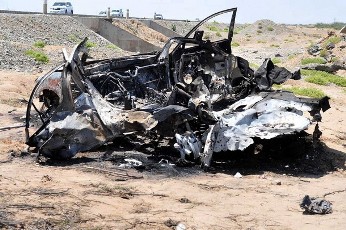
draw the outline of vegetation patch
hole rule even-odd
[[[329,38],[323,43],[323,46],[324,48],[327,47],[328,44],[333,43],[331,44],[336,44],[340,42],[341,42],[342,38],[341,40],[341,37],[337,36],[333,36]]]
[[[217,31],[216,36],[221,37],[222,37],[221,33],[219,31],[218,33]]]
[[[72,42],[76,43],[81,41],[80,37],[79,39],[75,34],[71,34],[69,35],[68,36],[68,40]]]
[[[345,23],[339,22],[335,22],[333,23],[318,23],[314,25],[314,27],[319,28],[331,28],[337,30],[341,30],[345,25]]]
[[[273,31],[275,29],[271,26],[268,26],[267,29],[269,31]]]
[[[328,51],[325,49],[324,49],[320,51],[320,57],[326,58],[328,55]]]
[[[325,85],[334,84],[342,87],[346,87],[346,78],[336,75],[328,73],[323,71],[309,70],[301,70],[302,75],[307,76],[305,79],[305,81],[316,84],[321,85]]]
[[[281,46],[276,44],[271,44],[270,47],[279,48]]]
[[[251,63],[249,64],[250,68],[251,68],[255,70],[257,70],[260,66],[255,63]]]
[[[241,45],[237,42],[233,42],[232,44],[231,42],[231,46],[234,47],[239,47]]]
[[[292,54],[288,56],[288,59],[291,60],[295,58],[297,56],[294,54]]]
[[[93,42],[89,41],[87,41],[85,45],[88,49],[92,48],[97,46],[97,44]]]
[[[34,50],[30,49],[32,50],[28,50],[24,53],[27,55],[33,58],[38,62],[43,63],[48,63],[49,61],[49,59],[47,55],[41,51]]]
[[[275,57],[271,59],[273,63],[273,64],[277,64],[281,63],[281,60],[278,58]]]
[[[308,88],[298,87],[292,86],[294,87],[283,87],[283,89],[288,91],[292,92],[297,95],[309,97],[314,98],[321,98],[325,96],[326,96],[322,90],[314,88]]]
[[[217,32],[219,29],[215,26],[213,25],[208,26],[206,27],[211,31]]]
[[[43,41],[39,40],[40,41],[36,41],[34,44],[34,47],[40,48],[44,48],[46,45],[47,44]]]
[[[317,58],[313,57],[315,58],[306,58],[301,60],[301,64],[303,64],[303,65],[316,63],[317,64],[325,64],[327,62],[324,58],[316,57]]]
[[[107,48],[116,50],[121,49],[119,47],[113,44],[110,44],[106,46]]]

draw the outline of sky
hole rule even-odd
[[[346,22],[346,0],[250,0],[156,0],[70,0],[74,7],[75,14],[84,14],[97,15],[100,11],[105,10],[109,7],[112,9],[123,9],[124,14],[128,8],[130,11],[130,16],[152,18],[155,12],[162,14],[164,18],[189,20],[202,19],[218,11],[234,7],[238,7],[236,23],[252,23],[258,20],[264,19],[268,19],[277,23],[294,24],[312,24],[320,22],[329,23],[336,22]],[[43,0],[0,0],[0,10],[12,10],[41,12],[42,8]],[[56,1],[48,0],[48,8]]]

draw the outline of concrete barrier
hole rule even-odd
[[[167,37],[182,37],[179,34],[163,26],[162,26],[154,21],[149,19],[141,19],[142,20],[138,20],[150,28],[166,36]]]
[[[121,48],[121,49],[133,52],[149,52],[162,49],[154,45],[118,27],[113,25],[113,24],[105,19],[96,17],[82,17],[78,16],[80,17],[75,17],[77,20],[89,28],[114,44]]]

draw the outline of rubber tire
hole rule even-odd
[[[67,14],[67,8],[65,11],[65,14]]]
[[[71,15],[73,15],[73,9],[71,12]]]

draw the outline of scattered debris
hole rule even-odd
[[[242,178],[243,177],[238,171],[234,176],[234,178]]]
[[[191,203],[191,201],[187,198],[181,198],[178,200],[182,203]]]
[[[123,160],[127,163],[124,163],[118,166],[121,168],[134,168],[142,166],[143,164],[142,162],[135,159],[125,159]]]
[[[237,8],[233,8],[215,13],[200,22],[184,37],[177,37],[169,39],[161,51],[119,58],[87,61],[86,39],[75,47],[70,56],[64,50],[64,63],[58,66],[45,75],[39,78],[28,103],[26,121],[26,144],[37,149],[40,155],[53,158],[72,158],[76,153],[94,149],[118,137],[130,137],[134,135],[145,143],[157,144],[160,140],[176,138],[175,148],[179,151],[182,159],[191,159],[209,168],[214,152],[244,150],[255,143],[256,139],[271,139],[281,136],[300,133],[305,130],[314,122],[321,121],[320,110],[325,111],[330,108],[327,97],[320,99],[299,98],[290,92],[272,89],[272,84],[280,84],[289,79],[300,80],[300,71],[293,73],[284,68],[276,66],[268,58],[257,71],[251,69],[246,59],[232,55],[231,44]],[[213,42],[203,39],[203,31],[198,30],[204,23],[214,17],[226,13],[232,14],[228,38]]]
[[[178,230],[186,230],[186,226],[182,223],[179,223],[176,227],[175,229]]]
[[[301,208],[305,210],[306,213],[311,214],[327,214],[332,213],[332,203],[324,199],[316,198],[311,197],[311,199],[307,194],[303,199],[301,204],[300,205]]]

